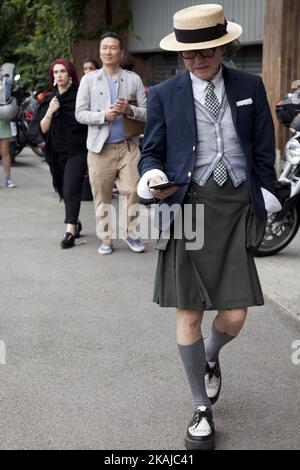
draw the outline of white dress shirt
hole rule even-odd
[[[193,93],[195,100],[199,101],[204,107],[205,105],[206,89],[208,81],[200,79],[190,72],[191,81],[192,83]],[[221,103],[224,89],[224,83],[222,71],[222,66],[211,81],[215,85],[214,92],[218,99],[219,103]]]

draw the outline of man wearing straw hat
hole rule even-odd
[[[168,207],[179,205],[182,210],[175,218],[175,222],[192,207],[192,223],[196,225],[197,206],[204,205],[204,242],[202,248],[197,250],[187,247],[187,237],[175,237],[171,214],[167,221],[160,218],[161,235],[157,247],[159,251],[153,301],[164,307],[177,307],[177,338],[178,348],[192,393],[194,406],[193,415],[186,432],[185,445],[188,449],[213,449],[215,444],[215,434],[211,405],[217,401],[221,387],[221,374],[219,355],[221,348],[237,336],[245,321],[248,307],[264,305],[264,300],[251,249],[259,245],[263,237],[267,211],[280,209],[280,205],[273,194],[276,177],[274,169],[275,151],[273,122],[261,77],[223,66],[222,59],[228,56],[243,28],[237,24],[225,20],[222,5],[204,4],[183,9],[174,15],[174,32],[161,41],[160,48],[177,52],[182,56],[187,71],[151,88],[148,97],[148,115],[139,170],[142,176],[138,188],[139,196],[155,197]],[[203,340],[200,324],[205,310],[217,310],[210,335]],[[179,184],[159,190],[152,187],[169,180]],[[163,236],[169,223],[171,236],[168,241]]]

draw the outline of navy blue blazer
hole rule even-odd
[[[145,130],[143,148],[139,165],[139,170],[141,175],[151,169],[159,169],[166,173],[169,179],[184,182],[189,182],[195,165],[197,144],[197,128],[192,85],[190,75],[188,71],[181,74],[150,88],[148,96],[147,118]],[[275,147],[274,126],[263,82],[259,76],[223,66],[223,75],[226,93],[231,110],[233,121],[241,147],[247,159],[247,182],[251,201],[258,218],[265,218],[265,206],[261,190],[261,186],[273,193],[276,176],[274,167],[275,159]],[[170,205],[177,203],[182,204],[188,185],[179,188],[172,196],[161,201]],[[245,106],[237,106],[237,102],[252,97],[253,104]]]

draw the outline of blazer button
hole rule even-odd
[[[193,146],[193,150],[195,153],[196,149],[196,146]]]
[[[192,172],[188,172],[188,177],[190,178],[192,176]]]

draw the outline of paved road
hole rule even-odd
[[[116,251],[112,256],[104,257],[97,254],[97,242],[94,233],[94,218],[92,202],[83,203],[81,219],[87,244],[64,251],[58,247],[63,234],[63,208],[52,191],[49,173],[44,163],[26,150],[12,173],[20,187],[10,191],[0,186],[0,350],[0,423],[0,449],[183,449],[183,437],[191,412],[190,394],[176,353],[174,309],[161,310],[151,302],[156,255],[149,243],[146,253],[138,255],[131,252],[122,241],[116,242]],[[267,295],[265,307],[251,309],[247,324],[240,338],[223,350],[222,357],[224,384],[221,398],[214,408],[218,449],[299,449],[299,388],[300,366],[292,363],[292,343],[300,338],[299,322],[290,314],[300,313],[299,300],[300,236],[283,255],[267,260],[259,260],[259,269]],[[213,314],[207,313],[204,328],[207,334]],[[6,366],[3,362],[3,341],[6,346]],[[284,276],[280,272],[284,263]]]

